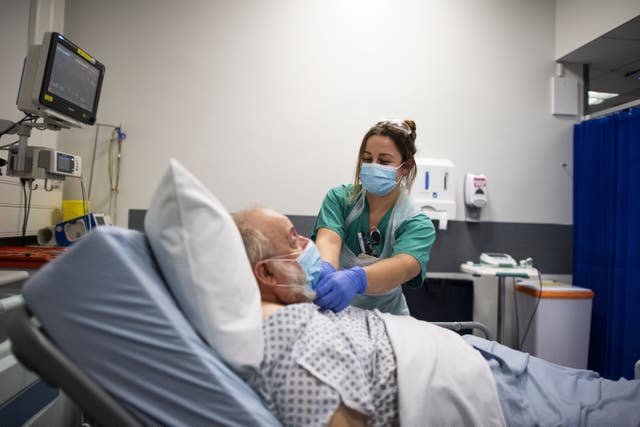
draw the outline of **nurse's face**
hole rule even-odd
[[[391,138],[387,136],[379,135],[372,135],[367,139],[362,157],[362,163],[373,163],[397,167],[401,165],[403,161],[402,156],[400,152]],[[400,179],[405,173],[402,168],[398,169],[396,176],[396,180]]]

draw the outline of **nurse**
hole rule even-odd
[[[323,260],[323,273],[316,287],[317,296],[315,303],[322,308],[339,312],[350,304],[367,309],[376,309],[395,314],[408,315],[409,311],[401,287],[403,283],[416,287],[420,286],[426,274],[426,265],[435,237],[435,230],[431,220],[414,205],[408,193],[416,174],[415,152],[416,128],[414,121],[387,120],[379,122],[366,133],[360,146],[355,174],[354,184],[342,185],[332,188],[325,197],[316,220],[312,237],[315,241]]]

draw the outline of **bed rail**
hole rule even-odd
[[[470,321],[462,321],[458,322],[429,322],[435,325],[450,329],[458,332],[465,329],[477,329],[483,333],[484,338],[488,340],[492,340],[491,332],[489,330],[487,326],[480,322]]]

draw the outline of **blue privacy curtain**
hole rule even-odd
[[[575,285],[592,289],[594,293],[589,358],[589,368],[610,379],[633,378],[633,365],[640,357],[640,108],[635,108],[577,124],[574,128],[574,250],[573,272]]]

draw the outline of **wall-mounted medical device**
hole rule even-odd
[[[32,179],[41,179],[64,180],[66,176],[76,177],[80,177],[82,173],[82,162],[79,156],[62,152],[46,147],[32,146],[28,146],[26,151],[25,164],[24,170],[18,170],[16,166],[18,157],[18,149],[14,148],[9,151],[9,162],[7,168],[7,175],[16,177]]]
[[[482,174],[477,174],[467,173],[465,177],[464,192],[464,197],[467,213],[467,219],[475,221],[479,220],[480,218],[481,209],[485,207],[488,203],[487,186],[487,178]]]
[[[440,229],[446,229],[448,220],[456,218],[455,183],[455,166],[449,159],[426,158],[416,159],[417,174],[411,190],[411,195],[415,203],[433,220],[438,220]]]
[[[97,109],[105,70],[104,66],[61,34],[54,32],[44,34],[42,45],[29,46],[23,69],[17,104],[19,110],[58,122],[67,126],[78,127],[82,124],[94,125],[96,119]]]
[[[67,176],[75,176],[76,156],[66,157],[50,152],[48,160],[40,154],[44,147],[34,147],[34,151],[26,149],[32,128],[42,130],[59,130],[63,128],[80,127],[84,124],[93,125],[96,121],[96,117],[105,68],[100,62],[59,33],[51,32],[44,35],[42,44],[29,46],[23,68],[16,106],[28,115],[16,124],[6,120],[0,120],[0,128],[3,134],[18,134],[19,140],[11,150],[12,161],[9,175],[30,179],[47,178],[63,179]],[[69,161],[74,161],[74,171],[69,170]]]

